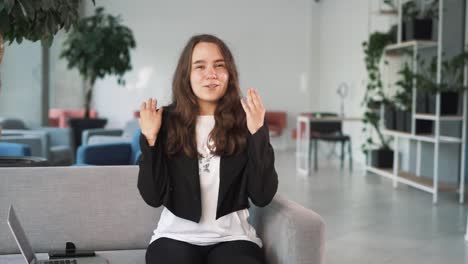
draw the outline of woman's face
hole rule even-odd
[[[216,104],[221,97],[225,94],[227,87],[229,76],[224,59],[217,45],[213,43],[201,42],[196,44],[193,50],[192,57],[191,66],[190,81],[192,90],[196,96],[200,105],[207,104]]]

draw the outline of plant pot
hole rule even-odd
[[[433,133],[433,122],[430,120],[416,120],[416,124],[415,133],[417,134],[432,135]]]
[[[387,149],[379,149],[377,150],[372,150],[371,153],[371,165],[372,167],[383,168],[393,168],[393,160],[394,154],[393,150]]]
[[[458,109],[459,103],[459,93],[450,91],[451,92],[441,92],[440,94],[441,98],[440,103],[440,114],[443,115],[455,115],[459,113]],[[435,114],[436,102],[436,94],[428,93],[427,96],[427,104],[428,108],[427,113],[434,114]]]
[[[456,115],[460,112],[458,110],[460,94],[457,92],[442,92],[441,95],[441,114],[444,115]]]
[[[404,21],[402,24],[402,41],[421,40],[432,40],[433,24],[433,23],[432,19],[412,19],[410,20]]]
[[[422,91],[417,91],[416,96],[416,113],[427,113],[428,111],[427,93]]]
[[[107,122],[107,119],[99,118],[70,118],[68,121],[70,127],[72,131],[73,137],[74,149],[78,148],[81,144],[82,134],[83,131],[87,129],[104,128]]]
[[[405,132],[411,132],[411,129],[412,115],[410,111],[396,110],[395,111],[396,120],[395,122],[396,126],[395,130]]]
[[[411,133],[412,127],[412,112],[410,111],[405,111],[405,126],[404,131],[410,133]]]
[[[425,113],[434,114],[435,114],[436,110],[436,94],[430,93],[426,93],[426,109]]]
[[[395,116],[395,109],[394,107],[390,105],[386,105],[385,107],[384,114],[384,120],[385,128],[389,130],[395,130],[396,127],[395,122],[396,121]]]
[[[369,109],[375,112],[376,111],[380,111],[380,110],[382,103],[382,102],[371,101],[367,103],[367,105],[368,109]]]
[[[399,131],[405,131],[406,129],[406,111],[398,110],[396,110],[396,130]]]

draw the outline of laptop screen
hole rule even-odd
[[[31,263],[35,259],[35,255],[33,250],[20,223],[15,212],[12,205],[10,208],[8,218],[8,225],[9,225],[12,232],[21,251],[27,262],[27,263]]]

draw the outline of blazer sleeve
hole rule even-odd
[[[139,141],[142,154],[139,164],[138,187],[140,193],[144,201],[149,205],[157,208],[163,204],[164,197],[169,187],[169,183],[170,179],[168,175],[167,162],[164,151],[165,140],[164,121],[166,117],[163,112],[163,123],[154,146],[149,146],[145,137],[142,133],[140,136],[140,141]]]
[[[254,204],[261,207],[269,204],[273,198],[277,191],[278,185],[278,176],[274,166],[275,157],[274,156],[274,152],[269,140],[269,130],[265,120],[263,126],[254,134],[249,134],[247,145],[248,160],[246,169],[247,177],[247,188],[249,197]]]

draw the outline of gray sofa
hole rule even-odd
[[[153,231],[157,224],[161,208],[156,209],[149,206],[142,200],[137,189],[138,166],[103,166],[99,167],[47,167],[25,168],[5,168],[0,170],[0,263],[24,263],[14,239],[9,230],[6,220],[9,206],[13,204],[34,249],[36,253],[64,247],[66,241],[72,241],[80,249],[92,249],[113,264],[145,263],[145,251]],[[249,220],[255,227],[264,244],[265,253],[269,264],[283,263],[300,264],[320,264],[324,262],[324,222],[318,214],[282,197],[278,194],[269,206],[262,208],[252,206],[250,210],[251,216]],[[46,258],[47,254],[39,254],[39,258]]]

